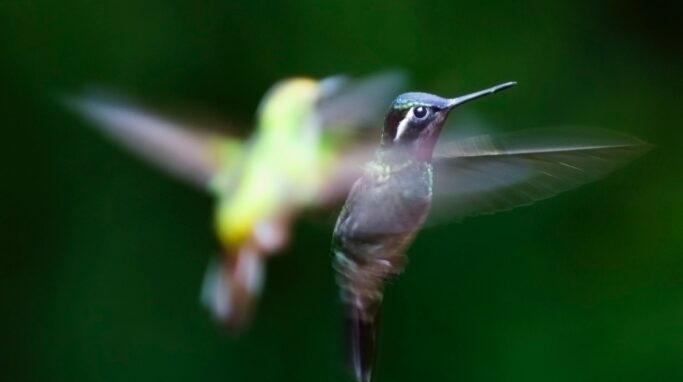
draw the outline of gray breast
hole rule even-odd
[[[361,252],[372,253],[381,252],[383,247],[394,247],[404,241],[406,237],[411,237],[420,226],[428,212],[431,201],[431,169],[429,164],[421,163],[409,165],[394,172],[388,177],[378,178],[375,173],[366,173],[356,184],[351,193],[344,210],[340,216],[335,231],[335,235],[339,240],[340,245],[357,254]]]
[[[431,170],[429,166],[412,165],[395,172],[385,178],[378,178],[375,174],[368,172],[354,185],[346,204],[338,219],[333,238],[333,264],[338,274],[337,281],[342,291],[342,299],[366,310],[375,305],[381,299],[384,281],[402,272],[405,262],[405,251],[427,214],[431,201]]]

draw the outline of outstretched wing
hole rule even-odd
[[[651,146],[639,139],[611,131],[576,128],[558,128],[525,131],[496,137],[486,135],[446,143],[436,149],[434,160],[434,202],[430,221],[459,220],[469,216],[492,213],[520,206],[527,205],[600,178],[647,151]]]
[[[208,191],[223,166],[235,160],[242,151],[240,142],[217,133],[211,133],[178,123],[157,115],[139,106],[109,97],[86,95],[64,97],[64,102],[68,107],[88,120],[102,132],[138,155],[152,162],[176,177],[189,182]]]
[[[341,128],[376,127],[380,126],[391,102],[406,87],[407,77],[402,71],[386,71],[358,79],[352,79],[342,76],[330,77],[321,81],[321,88],[322,94],[316,111],[321,119],[322,126],[329,128]]]

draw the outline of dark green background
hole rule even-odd
[[[680,13],[670,2],[639,1],[439,1],[231,2],[219,1],[40,1],[0,0],[0,126],[2,130],[2,222],[0,254],[1,338],[0,379],[11,381],[348,381],[338,360],[339,311],[328,252],[331,227],[304,219],[297,224],[292,248],[271,263],[267,288],[255,322],[247,335],[235,341],[217,331],[197,302],[198,288],[208,259],[218,250],[211,228],[212,203],[209,198],[164,176],[106,141],[53,102],[49,95],[95,83],[113,86],[153,100],[190,101],[226,117],[248,123],[263,92],[278,79],[297,74],[324,76],[337,73],[364,74],[396,66],[411,71],[414,88],[453,96],[509,79],[520,83],[514,90],[467,108],[503,130],[570,124],[601,126],[634,134],[659,146],[656,150],[602,181],[530,207],[423,231],[410,251],[411,263],[406,273],[387,290],[377,381],[658,381],[683,379],[683,298],[682,47]]]

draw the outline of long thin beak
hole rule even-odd
[[[448,109],[452,109],[463,104],[476,99],[493,94],[500,91],[504,90],[516,85],[516,82],[508,82],[490,88],[462,96],[451,99],[447,107]]]

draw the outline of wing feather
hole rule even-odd
[[[64,102],[69,108],[88,120],[104,134],[136,154],[179,178],[206,190],[210,188],[211,183],[217,176],[224,161],[234,160],[241,150],[241,145],[238,141],[217,133],[211,133],[164,118],[134,104],[107,97],[87,95],[64,97]]]
[[[600,178],[647,151],[652,146],[639,139],[611,131],[576,128],[558,128],[525,131],[496,137],[486,135],[449,142],[437,147],[434,159],[434,204],[430,221],[451,220],[460,220],[466,217],[496,212],[530,204]]]
[[[321,88],[323,93],[317,108],[323,126],[327,128],[341,128],[375,127],[381,123],[391,102],[406,86],[407,78],[402,71],[384,71],[364,78],[356,79],[351,79],[341,76],[330,77],[321,81]]]

